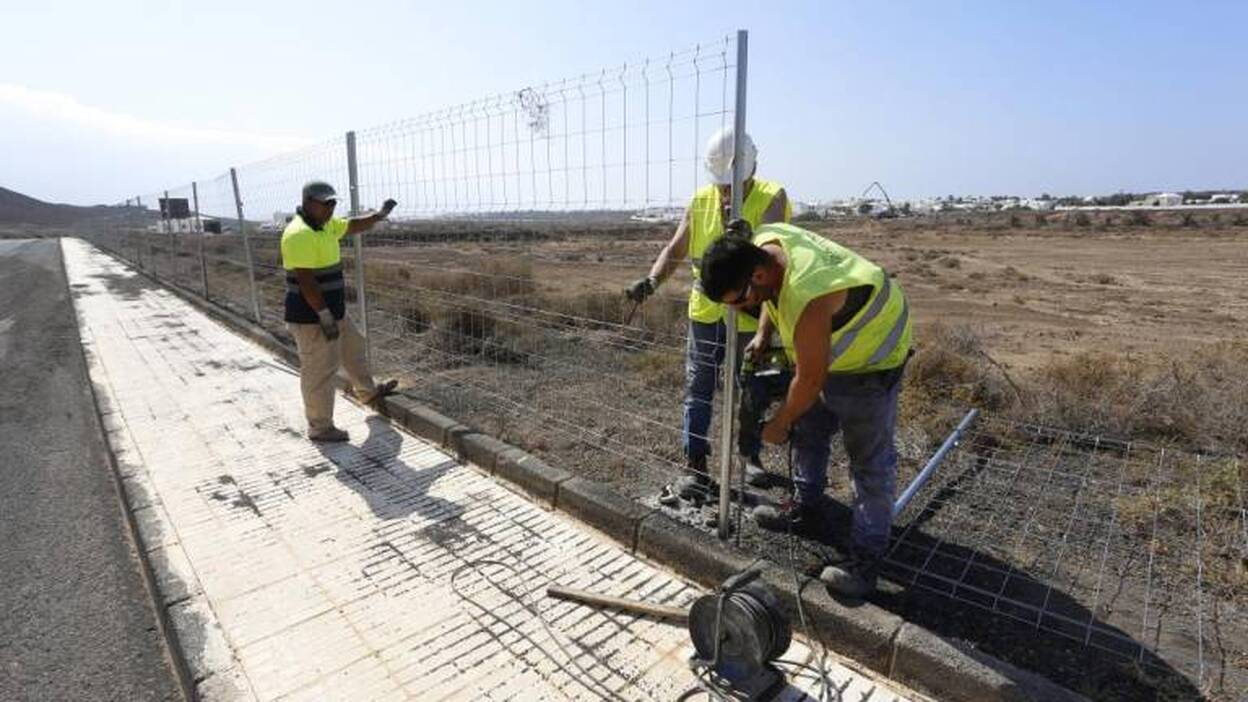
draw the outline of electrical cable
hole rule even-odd
[[[805,585],[799,576],[795,553],[795,538],[791,520],[787,523],[786,534],[786,542],[789,559],[790,572],[793,578],[796,591],[796,603],[802,630],[809,632],[819,644],[821,651],[817,666],[813,666],[791,662],[786,663],[817,671],[820,683],[820,702],[829,702],[832,698],[828,693],[833,692],[838,701],[841,697],[840,692],[832,682],[827,670],[827,646],[806,617],[802,600],[802,596]],[[791,436],[786,443],[787,470],[790,484],[795,486],[793,464],[794,449]]]
[[[541,614],[517,595],[497,583],[488,575],[479,569],[479,566],[497,566],[508,570],[515,576],[520,577],[519,569],[509,564],[491,559],[481,559],[464,563],[451,574],[450,587],[458,597],[498,620],[507,622],[476,601],[464,594],[456,584],[457,578],[466,570],[473,570],[486,582],[521,606],[539,623],[565,656],[579,670],[579,677],[543,649],[539,648],[556,667],[573,678],[580,681],[582,685],[604,696],[601,698],[622,702],[629,702],[595,678],[563,644]]]

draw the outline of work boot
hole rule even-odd
[[[764,504],[757,507],[753,510],[752,515],[759,527],[769,531],[780,532],[789,532],[806,535],[812,533],[817,516],[813,508],[795,500],[789,500],[779,505]]]
[[[756,454],[747,458],[745,462],[745,481],[747,485],[757,488],[764,489],[770,486],[771,481],[770,476],[762,466],[758,455]]]
[[[717,492],[717,484],[710,478],[707,468],[707,457],[703,455],[689,458],[684,474],[674,483],[672,491],[682,500],[697,503],[701,503],[711,499],[712,494]]]
[[[309,439],[315,442],[330,443],[337,443],[346,442],[350,439],[348,433],[344,430],[331,426],[330,428],[314,433],[309,432]]]
[[[398,379],[391,379],[377,385],[375,392],[363,403],[369,406],[376,408],[380,407],[380,401],[385,397],[395,394],[397,390]]]
[[[876,589],[877,573],[881,559],[877,556],[869,556],[857,551],[852,551],[850,557],[841,562],[824,566],[819,578],[827,587],[832,594],[855,599],[862,599]]]

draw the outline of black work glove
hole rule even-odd
[[[383,206],[378,215],[381,219],[387,218],[391,212],[397,205],[397,201],[391,198],[384,200]]]
[[[632,301],[638,303],[644,302],[645,299],[654,294],[656,287],[656,282],[653,277],[647,276],[647,277],[636,280],[627,287],[624,292],[627,298]]]
[[[327,307],[317,311],[319,325],[326,338],[331,341],[338,339],[340,334],[338,323],[331,312]]]
[[[748,221],[740,218],[729,221],[725,227],[725,236],[730,237],[735,237],[747,240],[751,239],[753,234],[752,227]]]

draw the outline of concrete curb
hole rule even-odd
[[[789,568],[765,559],[753,558],[719,542],[715,537],[623,497],[606,484],[573,476],[567,471],[550,466],[530,454],[451,419],[405,396],[397,395],[383,399],[381,411],[398,425],[515,486],[549,508],[564,512],[638,553],[707,588],[714,587],[731,575],[755,564],[762,567],[764,581],[777,595],[796,628],[800,628],[797,605],[799,588],[808,626],[807,634],[875,671],[942,700],[969,702],[1073,702],[1084,698],[1044,678],[905,621],[898,616],[868,602],[850,607],[835,601],[819,583],[801,575],[797,585]],[[197,294],[157,281],[192,305],[296,367],[298,354],[269,332],[237,314],[200,298]]]

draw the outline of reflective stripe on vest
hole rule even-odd
[[[341,262],[319,269],[310,269],[314,276],[319,290],[325,292],[345,289],[345,281]],[[297,276],[291,271],[287,271],[286,278],[287,285],[286,289],[288,293],[301,294]]]
[[[800,315],[810,301],[827,294],[865,286],[874,288],[870,298],[847,326],[831,333],[827,367],[828,373],[858,373],[893,368],[902,364],[909,352],[911,333],[908,302],[900,285],[890,279],[880,267],[850,250],[812,233],[790,225],[772,224],[761,227],[754,240],[755,245],[778,244],[783,249],[787,260],[780,295],[777,300],[767,303],[769,313],[782,337],[790,359],[796,363],[793,338]]]
[[[896,350],[909,323],[909,309],[908,300],[903,300],[902,311],[885,340],[872,355],[868,361],[868,365],[874,366],[880,363]]]
[[[827,364],[832,365],[852,344],[863,329],[878,316],[888,302],[892,289],[891,281],[885,273],[883,288],[876,294],[864,313],[855,324],[846,329],[838,340],[830,349]]]

